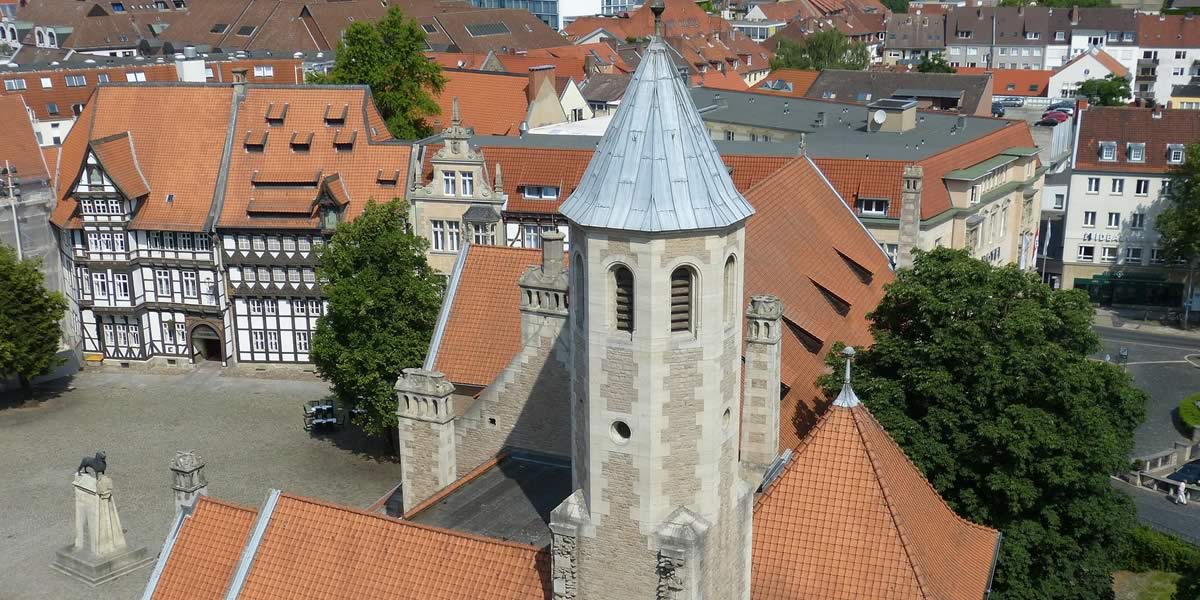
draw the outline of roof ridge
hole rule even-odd
[[[860,418],[862,413],[871,416],[870,410],[863,404],[859,404],[849,408],[854,426],[866,452],[869,463],[875,475],[875,481],[879,488],[889,515],[896,530],[909,565],[913,572],[917,587],[923,598],[929,598],[930,594],[926,590],[926,579],[921,568],[917,564],[909,548],[910,538],[907,528],[893,504],[890,492],[878,463],[873,446],[865,434]]]
[[[197,504],[203,502],[216,504],[223,507],[241,511],[253,513],[257,514],[257,509],[245,506],[208,495],[202,495],[197,499]]]
[[[784,466],[774,481],[778,482],[798,464],[800,454],[810,445],[820,431],[824,428],[834,412],[834,408],[831,404],[819,417],[800,442],[792,448],[793,456]],[[780,486],[774,485],[764,490],[755,501],[754,511],[778,490]]]
[[[504,546],[519,550],[531,551],[535,554],[542,553],[543,549],[530,545],[447,529],[431,526],[351,507],[340,505],[317,499],[284,492],[280,497],[326,508],[344,511],[385,521],[396,524],[413,527],[432,532],[495,545]]]

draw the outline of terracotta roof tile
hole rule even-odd
[[[911,164],[905,161],[884,160],[836,159],[819,158],[814,161],[842,197],[854,211],[858,213],[858,199],[890,199],[887,217],[899,218],[903,171],[906,165]]]
[[[810,87],[821,71],[793,69],[775,69],[761,81],[750,90],[756,93],[761,93],[799,98],[803,98]],[[769,84],[773,85],[777,81],[783,81],[791,84],[792,90],[772,89]]]
[[[993,96],[1011,96],[1040,97],[1046,95],[1050,77],[1055,71],[1047,70],[996,69],[991,70],[981,67],[958,67],[957,72],[961,74],[976,75],[991,73],[993,86],[992,90]]]
[[[1200,22],[1196,21],[1194,16],[1177,14],[1167,15],[1138,14],[1136,18],[1138,42],[1140,48],[1195,48],[1200,47]]]
[[[800,444],[784,470],[757,501],[754,516],[752,596],[755,600],[810,598],[831,600],[867,598],[973,600],[985,596],[998,542],[998,532],[960,519],[944,502],[861,403],[853,408],[830,407]]]
[[[922,218],[927,219],[950,209],[952,205],[948,190],[942,178],[952,170],[969,167],[993,157],[1003,150],[1018,147],[1033,147],[1037,145],[1034,141],[1028,123],[1022,121],[1008,121],[1006,126],[966,143],[926,158],[918,163],[924,170],[924,182],[922,200]]]
[[[463,251],[466,255],[452,302],[434,362],[434,369],[443,372],[449,381],[462,385],[487,386],[521,348],[518,280],[529,266],[541,264],[541,250],[491,246],[468,245]]]
[[[128,199],[138,199],[152,192],[138,164],[137,154],[132,137],[127,131],[104,138],[91,141],[91,149],[100,165],[113,181],[118,190]]]
[[[459,51],[470,53],[502,52],[507,50],[524,50],[538,48],[562,46],[564,38],[527,10],[521,9],[472,9],[459,12],[449,12],[436,15],[437,22]],[[500,30],[504,33],[472,33],[473,27],[488,25],[491,30]],[[493,27],[498,24],[503,27]]]
[[[597,66],[611,65],[613,73],[632,73],[634,69],[623,60],[613,47],[606,43],[596,43],[558,46],[538,49],[532,49],[527,52],[527,56],[547,56],[556,57],[560,59],[573,58],[586,62],[588,58],[597,59],[601,64]],[[576,79],[580,79],[587,74],[582,74]],[[572,72],[567,74],[575,76]],[[563,73],[561,67],[559,73]]]
[[[1066,63],[1054,69],[1055,74],[1060,72],[1080,61],[1090,56],[1094,58],[1111,73],[1119,77],[1125,77],[1129,75],[1129,70],[1120,63],[1119,61],[1103,50],[1096,47],[1092,47],[1088,51],[1080,53]]]
[[[0,137],[0,166],[6,160],[9,165],[17,168],[18,176],[22,178],[48,177],[53,168],[53,157],[45,156],[40,152],[25,102],[20,96],[0,96],[0,130],[6,133]]]
[[[478,135],[518,135],[521,121],[526,120],[528,109],[526,89],[528,85],[528,74],[517,75],[506,73],[500,73],[448,69],[443,72],[446,77],[446,86],[436,98],[442,116],[429,119],[435,130],[439,130],[449,123],[453,99],[458,97],[464,126],[473,128]]]
[[[224,502],[207,496],[200,496],[191,514],[183,520],[153,594],[152,600],[219,600],[224,597],[231,577],[255,521],[256,511]]]
[[[494,599],[515,600],[544,600],[548,598],[549,558],[547,552],[528,546],[438,529],[308,499],[284,494],[277,501],[238,598],[245,600],[275,600],[283,598],[426,600]]]
[[[84,162],[91,142],[127,132],[133,140],[138,167],[151,192],[130,225],[134,229],[199,231],[205,227],[212,209],[233,99],[231,87],[177,84],[158,86],[112,84],[98,88],[64,142],[60,157],[58,193],[60,200],[52,221],[62,226],[71,222],[76,204],[70,193]],[[179,114],[188,114],[188,120],[180,121]],[[165,202],[168,195],[174,195],[172,203]]]
[[[1169,144],[1186,145],[1200,140],[1200,111],[1170,109],[1162,110],[1160,118],[1155,119],[1151,110],[1141,108],[1093,106],[1082,112],[1076,149],[1074,167],[1078,172],[1087,170],[1116,172],[1167,173],[1173,168],[1167,161]],[[1128,160],[1128,143],[1144,143],[1144,162],[1133,163]],[[1100,161],[1101,142],[1116,142],[1115,161]]]

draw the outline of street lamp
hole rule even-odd
[[[17,168],[13,166],[6,160],[3,167],[0,167],[0,195],[9,198],[9,203],[12,214],[18,260],[23,260],[23,253],[16,207],[21,193],[19,182],[17,178]]]

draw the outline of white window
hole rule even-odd
[[[238,236],[238,250],[250,250],[251,246],[250,238],[247,236]]]
[[[248,301],[249,313],[252,315],[261,315],[263,312],[263,301],[258,299],[252,299]]]
[[[310,268],[306,268],[302,270],[303,280],[306,283],[315,283],[315,273],[314,269]]]
[[[128,325],[128,346],[133,348],[140,347],[139,336],[139,329],[137,325]]]
[[[1125,31],[1127,32],[1123,32],[1122,39],[1122,41],[1126,42],[1130,42],[1133,41],[1133,32],[1129,31]]]
[[[186,331],[185,324],[180,322],[176,322],[175,325],[176,338],[179,344],[186,344],[187,340],[187,335]]]
[[[473,173],[468,171],[469,172],[460,172],[461,188],[461,196],[469,196],[473,195]]]
[[[197,297],[197,273],[193,271],[183,271],[182,274],[183,295],[186,297]]]
[[[1139,247],[1130,247],[1125,249],[1125,261],[1123,262],[1130,263],[1141,264],[1143,260],[1143,249]]]
[[[265,251],[266,245],[265,238],[261,236],[255,236],[253,239],[253,249],[256,251]]]
[[[1180,145],[1168,145],[1168,162],[1171,164],[1181,164],[1184,160],[1184,148]]]
[[[283,250],[291,252],[296,250],[296,239],[292,237],[284,237],[282,240],[282,246]]]
[[[1007,56],[1009,48],[1005,47],[1001,47],[997,49],[1000,56]]]
[[[450,196],[456,195],[456,182],[455,178],[456,176],[455,172],[449,171],[445,171],[443,174],[443,195]]]
[[[269,65],[255,65],[254,70],[254,77],[273,77],[273,66]]]
[[[276,315],[278,310],[278,301],[274,299],[268,299],[263,301],[264,311],[266,315]]]
[[[1055,34],[1055,40],[1058,41],[1063,41],[1066,39],[1065,36],[1065,31],[1056,31]]]
[[[129,72],[125,73],[127,82],[146,82],[145,72],[138,72]]]
[[[1091,245],[1079,245],[1078,251],[1077,260],[1083,262],[1093,262],[1095,258],[1095,247]]]
[[[300,283],[300,273],[298,268],[288,268],[288,281],[292,283]]]
[[[270,270],[266,267],[258,267],[257,271],[258,275],[258,280],[263,283],[271,283],[271,277]]]
[[[1181,76],[1185,75],[1186,71],[1186,67],[1174,67],[1172,70],[1172,76]]]
[[[1123,194],[1124,185],[1124,179],[1119,177],[1112,178],[1111,187],[1111,193],[1118,195]]]
[[[207,79],[211,79],[215,77],[214,69],[210,67],[206,67],[205,70],[205,78]]]
[[[116,327],[116,345],[122,347],[127,347],[129,344],[128,331],[126,326],[122,324],[118,324]]]
[[[126,252],[126,238],[124,232],[118,232],[113,234],[113,247],[115,251],[120,252]]]
[[[48,89],[52,88],[52,82],[50,78],[46,77],[40,78],[40,82],[42,89]]]
[[[1186,51],[1184,50],[1176,50],[1174,56],[1176,60],[1185,60],[1186,58]]]
[[[309,352],[310,333],[306,331],[297,331],[295,334],[295,350],[298,352]]]
[[[1130,216],[1130,228],[1133,229],[1139,230],[1144,228],[1145,218],[1145,213],[1132,213]]]
[[[724,133],[724,139],[727,141],[734,141],[735,137],[735,133],[731,130],[725,130]]]
[[[522,194],[525,198],[553,200],[558,198],[560,189],[556,186],[523,186],[522,190]]]
[[[1096,220],[1096,211],[1084,211],[1083,226],[1086,227],[1094,227]]]
[[[115,346],[113,331],[113,325],[109,324],[104,324],[104,340],[105,346],[110,347]]]
[[[293,300],[292,307],[293,315],[301,316],[306,315],[306,304],[304,300]]]
[[[67,75],[65,78],[65,85],[68,87],[82,87],[86,85],[86,75]]]
[[[307,304],[308,312],[309,316],[321,316],[321,300],[309,300]]]
[[[1041,48],[1032,48],[1032,55],[1040,57],[1042,55],[1042,51]],[[1026,68],[1029,68],[1028,64]]]
[[[456,221],[446,221],[447,231],[447,251],[458,251],[461,245],[460,223]]]
[[[1114,246],[1106,246],[1102,248],[1101,261],[1107,263],[1116,262],[1118,254],[1118,248]]]
[[[268,350],[276,353],[279,349],[279,332],[273,330],[271,331],[267,331],[267,340]]]
[[[495,224],[477,223],[472,226],[473,234],[472,243],[479,245],[495,245]]]
[[[98,83],[106,83],[110,81],[108,74],[104,73],[97,74],[97,79]]]
[[[242,272],[243,272],[243,280],[247,282],[255,282],[256,280],[254,267],[245,267]],[[231,271],[232,274],[232,268]]]
[[[1061,210],[1065,208],[1065,194],[1055,194],[1054,201],[1054,209]]]
[[[89,273],[89,269],[85,267],[77,267],[76,269],[77,287],[82,294],[91,294],[91,279]]]
[[[1036,40],[1040,39],[1040,32],[1026,32],[1026,39],[1029,40]]]
[[[24,79],[12,79],[4,81],[6,91],[17,91],[26,89],[26,83]]]
[[[261,352],[265,350],[265,336],[263,331],[251,331],[252,343],[252,350]]]
[[[1109,212],[1108,215],[1106,228],[1118,228],[1120,225],[1120,212]]]
[[[170,272],[167,270],[160,269],[155,271],[156,285],[156,291],[161,296],[169,296],[171,293],[171,283]]]
[[[179,250],[192,251],[194,248],[194,236],[190,233],[178,233]]]
[[[115,297],[118,299],[126,300],[130,299],[129,278],[128,274],[123,274],[119,273],[113,275]]]
[[[298,240],[298,250],[303,252],[307,252],[311,250],[311,246],[309,238],[305,237],[300,237]]]
[[[1161,264],[1165,263],[1165,255],[1161,248],[1152,248],[1150,254],[1150,264]]]
[[[100,299],[108,299],[108,282],[107,273],[103,272],[98,272],[96,273],[92,273],[92,287],[95,298]]]
[[[281,247],[279,237],[272,236],[267,239],[267,246],[268,250],[273,251],[279,251]]]
[[[1113,142],[1101,142],[1101,160],[1108,161],[1116,161],[1116,144]]]
[[[1127,146],[1127,159],[1131,162],[1144,162],[1144,151],[1145,147],[1144,143],[1132,143]]]
[[[1135,193],[1138,195],[1148,195],[1149,183],[1151,182],[1147,179],[1137,179],[1135,185]]]
[[[951,48],[950,46],[950,54],[952,55],[956,55],[956,56],[961,54],[961,48],[952,46]]]
[[[867,215],[886,215],[889,201],[880,199],[859,199],[860,213]]]
[[[436,220],[431,220],[431,246],[434,251],[446,251],[446,226],[444,221]]]
[[[164,249],[171,250],[177,250],[176,238],[176,234],[173,232],[163,232],[163,245]]]
[[[162,325],[163,340],[165,344],[175,344],[175,331],[172,322],[166,321]]]
[[[540,248],[540,227],[536,225],[527,224],[522,226],[523,240],[523,247],[528,248]]]
[[[271,270],[272,278],[275,283],[285,283],[285,269],[282,267],[273,267]]]
[[[1100,177],[1088,177],[1087,182],[1087,193],[1098,193],[1100,188]]]

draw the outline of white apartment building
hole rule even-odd
[[[1164,104],[1171,100],[1174,86],[1188,84],[1193,77],[1200,76],[1200,21],[1189,15],[1139,15],[1137,19],[1138,33],[1141,47],[1137,68],[1137,79],[1133,89],[1135,96]]]

